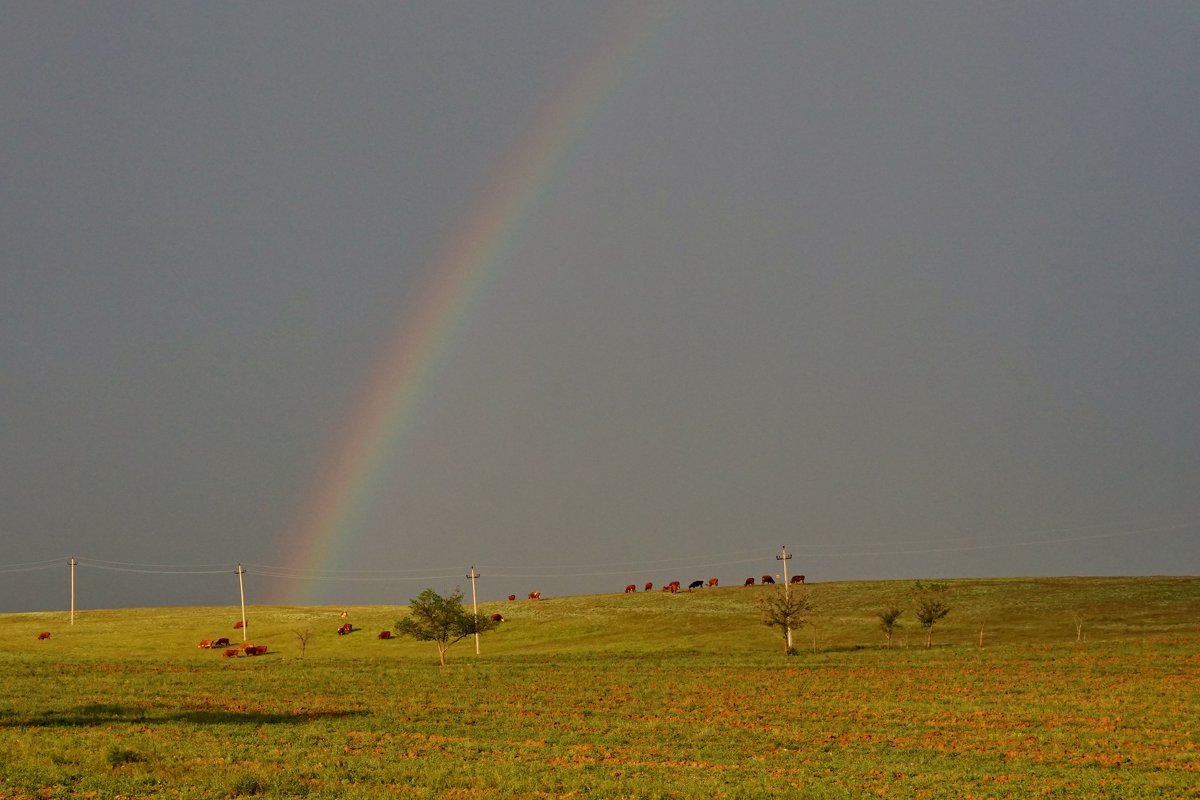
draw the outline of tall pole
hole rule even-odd
[[[75,613],[75,573],[76,559],[72,556],[70,560],[70,624],[73,625]]]
[[[469,576],[471,581],[472,595],[472,601],[474,617],[477,624],[478,618],[478,613],[476,593],[476,579],[481,576],[477,574],[474,566],[471,566]],[[480,654],[480,636],[478,632],[474,634],[476,654]]]
[[[237,567],[237,572],[239,580],[239,589],[241,604],[241,616],[243,636],[243,642],[247,641],[247,632],[245,606],[244,591],[244,584],[243,577],[245,571],[240,561]]]
[[[786,552],[786,546],[781,546],[781,554],[776,556],[776,559],[782,561],[783,565],[783,576],[785,597],[790,597],[790,590],[787,567],[787,562],[793,557]],[[786,627],[786,635],[787,647],[789,651],[792,649],[792,635],[789,623]]]

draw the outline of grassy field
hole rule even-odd
[[[813,622],[794,635],[800,655],[786,657],[778,633],[759,624],[754,601],[770,589],[731,587],[670,596],[655,592],[486,604],[509,621],[483,638],[480,656],[469,639],[450,649],[448,667],[439,670],[433,645],[375,638],[404,611],[399,606],[347,608],[357,632],[338,637],[339,608],[256,607],[249,610],[248,640],[269,646],[266,656],[230,658],[196,646],[201,639],[242,637],[232,608],[136,609],[80,612],[71,626],[62,612],[0,616],[0,798],[91,797],[450,797],[762,798],[767,797],[1200,797],[1200,578],[1063,578],[949,581],[951,614],[935,628],[931,650],[908,611],[894,649],[883,649],[876,614],[894,599],[905,604],[912,584],[904,582],[834,583],[809,586]],[[303,658],[297,632],[311,631]]]

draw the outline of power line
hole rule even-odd
[[[1042,531],[1043,537],[1012,540],[983,540],[978,536],[964,543],[953,538],[913,540],[878,549],[850,548],[827,550],[812,547],[792,554],[798,558],[818,559],[916,555],[991,550],[1006,548],[1056,545],[1153,534],[1200,527],[1200,519],[1166,525],[1135,527],[1124,526],[1114,530],[1069,536],[1054,536],[1050,534],[1092,530],[1111,526],[1093,525]],[[762,551],[741,551],[714,554],[693,559],[673,558],[618,562],[599,562],[540,566],[528,565],[481,565],[495,578],[530,579],[604,577],[628,574],[632,569],[640,572],[706,569],[762,562]],[[267,578],[328,582],[376,583],[444,580],[458,578],[458,570],[450,568],[388,570],[326,570],[246,563],[246,571]],[[80,557],[76,559],[76,566],[116,572],[170,575],[194,575],[225,574],[237,570],[236,564],[150,564]],[[52,569],[70,562],[64,558],[0,565],[0,573],[32,572]],[[921,546],[944,542],[946,546]]]
[[[964,552],[1028,546],[1039,546],[1091,541],[1186,529],[1200,526],[1200,522],[1194,522],[1129,530],[1121,530],[1083,536],[1049,538],[1036,540],[996,541],[964,545],[933,548],[911,548],[884,550],[846,550],[838,552],[828,552],[814,551],[801,553],[808,558],[831,558],[872,556],[918,555],[951,552]]]
[[[49,569],[60,566],[65,563],[61,558],[52,560],[37,562],[29,562],[22,564],[0,565],[0,573],[5,573],[28,572]]]
[[[78,559],[77,565],[83,567],[89,567],[102,570],[120,572],[147,574],[181,575],[222,574],[234,571],[234,566],[230,565],[222,569],[190,569],[184,566],[174,567],[167,569],[145,568],[134,566],[113,566],[94,562],[87,559]],[[151,565],[155,566],[169,566],[167,565]]]

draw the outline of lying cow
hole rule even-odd
[[[392,638],[392,632],[389,630],[384,630],[378,634],[377,638],[381,640],[387,640]]]
[[[345,635],[353,631],[352,623],[345,623],[337,629],[338,635]]]

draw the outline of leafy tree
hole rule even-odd
[[[807,621],[804,617],[811,609],[811,602],[806,592],[793,587],[784,586],[769,596],[762,598],[759,602],[762,624],[771,627],[779,627],[784,641],[785,652],[789,655],[795,654],[795,649],[791,646],[790,632],[803,626]]]
[[[943,583],[932,583],[925,586],[918,580],[915,585],[915,614],[918,620],[927,632],[925,648],[931,648],[932,631],[935,624],[946,616],[950,611],[950,607],[946,601],[948,589],[947,585]]]
[[[464,596],[458,588],[444,598],[431,589],[426,589],[416,598],[410,600],[409,615],[394,623],[397,634],[409,636],[419,641],[433,641],[437,646],[440,666],[445,666],[445,653],[450,646],[469,636],[485,633],[498,625],[486,615],[474,613],[465,609],[462,602]]]
[[[901,626],[898,621],[903,612],[896,603],[892,603],[884,610],[877,615],[880,621],[880,628],[885,634],[888,648],[892,648],[893,635],[894,631]]]

